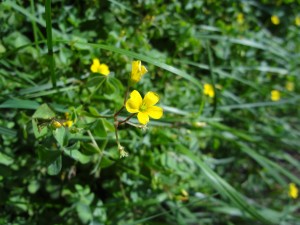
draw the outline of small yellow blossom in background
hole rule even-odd
[[[280,99],[280,92],[277,90],[272,90],[271,93],[271,100],[274,101],[279,101]]]
[[[239,24],[243,24],[244,22],[244,15],[242,13],[238,13],[237,17],[237,21]]]
[[[179,195],[175,196],[177,200],[184,201],[182,202],[187,201],[189,200],[189,194],[186,190],[182,189],[180,194],[182,195]]]
[[[215,96],[215,93],[212,85],[210,84],[204,84],[204,89],[203,93],[206,95],[207,95],[212,98]]]
[[[68,120],[68,121],[63,122],[63,126],[67,127],[71,127],[73,125],[73,121],[72,120]]]
[[[192,124],[194,125],[192,126],[199,127],[200,128],[208,126],[207,125],[207,123],[205,122],[196,122]]]
[[[141,78],[144,74],[148,72],[145,66],[143,66],[140,60],[136,61],[133,61],[132,64],[131,76],[131,80],[135,83],[139,82]]]
[[[300,26],[300,17],[298,15],[295,19],[295,24],[296,26]]]
[[[163,114],[163,110],[161,107],[155,106],[154,105],[159,101],[159,97],[156,93],[152,92],[148,92],[143,99],[138,91],[135,90],[131,92],[130,97],[127,101],[126,104],[126,108],[129,113],[137,113],[137,117],[139,122],[144,125],[148,123],[149,121],[149,117],[153,118],[154,119],[159,119],[161,118]]]
[[[51,125],[52,125],[52,127],[56,129],[57,128],[63,127],[61,126],[63,125],[59,122],[55,120],[54,120]]]
[[[294,83],[290,81],[287,81],[285,85],[286,90],[290,91],[290,92],[294,91],[295,87]]]
[[[294,183],[290,183],[289,186],[289,196],[294,199],[298,198],[298,189]]]
[[[95,58],[94,60],[93,58],[93,62],[90,68],[90,70],[94,73],[99,73],[106,76],[110,73],[109,68],[106,64],[100,64],[100,63],[99,59]]]
[[[279,25],[280,24],[280,20],[278,16],[274,15],[272,15],[271,18],[271,22],[275,25]]]

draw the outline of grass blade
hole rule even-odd
[[[46,0],[45,2],[46,20],[46,27],[47,39],[48,55],[49,63],[49,67],[51,78],[52,84],[55,89],[56,86],[56,75],[54,70],[55,68],[53,52],[52,34],[52,30],[51,13],[51,0]]]
[[[188,149],[179,143],[178,144],[178,150],[183,154],[187,156],[197,164],[205,175],[208,181],[211,185],[214,188],[224,197],[228,199],[237,207],[250,216],[255,220],[259,220],[265,224],[272,224],[277,222],[279,218],[272,217],[268,217],[262,214],[254,207],[246,202],[246,200],[241,194],[222,178],[212,170],[209,166],[193,153]]]

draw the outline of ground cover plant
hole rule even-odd
[[[299,111],[300,37],[300,0],[225,1],[183,0],[105,1],[7,0],[0,3],[0,202],[0,224],[219,224],[300,224],[300,205],[298,191],[300,184],[300,115]]]

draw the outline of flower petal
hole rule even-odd
[[[155,105],[159,100],[159,97],[157,93],[153,92],[150,92],[146,93],[146,94],[143,100],[143,103],[148,107]]]
[[[139,122],[144,125],[148,123],[149,121],[149,117],[147,113],[143,112],[139,112],[137,116]]]
[[[136,73],[136,72],[140,71],[141,65],[141,61],[139,60],[135,61],[132,61],[132,73]]]
[[[145,66],[142,65],[141,67],[141,71],[140,72],[142,77],[145,73],[149,72],[148,71]]]
[[[91,72],[96,73],[97,73],[98,66],[96,64],[92,64],[90,68]]]
[[[207,95],[212,98],[215,96],[214,90],[212,85],[208,84],[204,84],[204,88],[203,92],[206,96]]]
[[[100,62],[98,58],[94,58],[93,61],[93,65],[98,66],[100,65]]]
[[[131,80],[134,82],[139,82],[141,78],[147,71],[146,67],[142,65],[140,60],[137,61],[133,61],[132,63],[131,78]]]
[[[152,118],[155,119],[160,119],[163,115],[163,109],[161,107],[155,106],[151,106],[147,109],[146,113]]]
[[[139,92],[135,90],[131,92],[130,97],[126,102],[126,107],[127,111],[131,113],[135,113],[139,112],[139,109],[142,103],[142,98]]]
[[[98,71],[101,75],[102,74],[106,76],[110,73],[109,68],[106,64],[100,64],[99,69],[98,67]]]

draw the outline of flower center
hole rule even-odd
[[[139,109],[139,111],[143,112],[147,110],[147,105],[144,103],[143,102]]]

